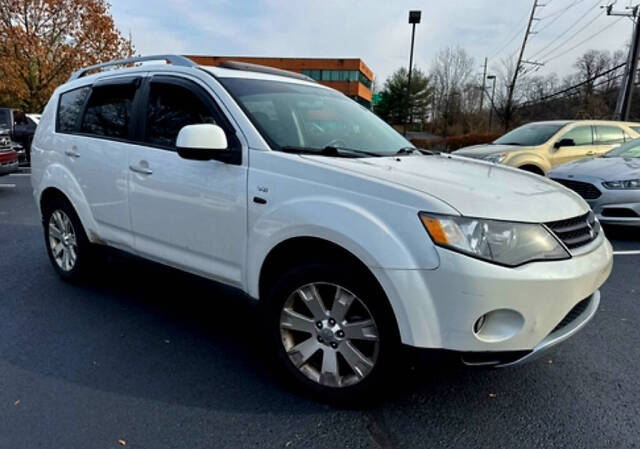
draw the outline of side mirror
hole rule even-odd
[[[176,147],[178,153],[183,159],[200,160],[209,160],[214,159],[223,160],[229,157],[232,151],[228,148],[228,144],[225,132],[220,126],[212,124],[197,124],[193,125],[188,125],[182,128],[177,136]]]
[[[575,146],[575,141],[572,139],[560,139],[562,140],[558,141],[554,144],[554,148],[557,149],[561,147],[564,147]]]

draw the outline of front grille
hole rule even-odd
[[[0,136],[0,148],[10,148],[11,146],[11,142],[10,138],[6,136],[2,136],[1,138]]]
[[[601,192],[593,185],[589,183],[571,180],[551,178],[553,181],[557,182],[574,191],[584,198],[584,199],[591,200],[599,198],[601,196]]]
[[[588,213],[578,217],[546,223],[546,225],[564,244],[569,249],[576,249],[586,245],[596,239],[601,230],[600,225],[597,221],[592,211]]]
[[[574,321],[586,310],[592,300],[591,296],[576,304],[568,313],[558,325],[553,329],[551,333],[553,333],[563,328],[568,325]]]

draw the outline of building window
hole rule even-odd
[[[371,81],[367,79],[364,74],[356,70],[302,70],[302,74],[303,74],[317,81],[335,81],[358,82],[370,89],[371,87]]]

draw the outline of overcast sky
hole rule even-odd
[[[422,9],[422,22],[416,28],[415,65],[427,71],[437,51],[451,45],[461,45],[475,58],[478,73],[485,56],[490,57],[490,66],[497,65],[501,57],[513,55],[521,44],[532,0],[471,0],[417,1],[383,0],[377,1],[331,0],[112,0],[112,12],[116,25],[125,35],[131,32],[137,52],[141,54],[176,53],[211,55],[271,56],[292,57],[360,57],[372,69],[379,84],[396,69],[408,63],[410,32],[407,17],[409,9]],[[544,61],[554,57],[538,72],[542,74],[554,71],[562,75],[571,72],[575,58],[590,48],[608,50],[625,49],[632,32],[632,22],[629,18],[607,17],[598,6],[608,4],[609,0],[544,0],[547,6],[538,10],[536,16],[542,18],[534,27],[539,33],[532,36],[524,57]],[[617,0],[616,8],[622,9],[629,4],[629,0]],[[581,42],[604,29],[601,33],[581,45]]]

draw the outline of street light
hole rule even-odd
[[[408,80],[406,98],[406,105],[408,116],[409,121],[413,120],[411,116],[410,99],[410,90],[411,82],[412,66],[414,46],[415,30],[415,26],[420,23],[421,17],[421,11],[417,10],[409,11],[409,16],[408,23],[412,25],[411,47],[410,54],[408,73]],[[404,130],[404,134],[406,137],[406,131],[407,125],[405,119]]]
[[[490,75],[486,77],[488,78],[486,79],[492,80],[492,84],[493,84],[492,88],[491,103],[490,113],[489,122],[489,130],[491,130],[492,124],[492,119],[494,107],[494,101],[496,82],[496,76],[494,75]]]

